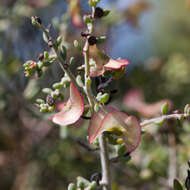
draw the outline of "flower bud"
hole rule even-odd
[[[125,141],[121,138],[119,138],[116,140],[117,144],[121,144]]]
[[[41,19],[37,16],[32,16],[31,19],[32,25],[38,28],[39,28],[42,23]]]

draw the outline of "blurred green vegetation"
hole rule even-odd
[[[76,66],[82,62],[82,55],[73,48],[73,39],[80,39],[80,33],[83,29],[74,27],[66,14],[68,4],[64,1],[58,0],[51,1],[41,0],[37,1],[31,0],[11,0],[7,1],[0,1],[0,119],[1,123],[0,130],[0,190],[64,190],[70,182],[74,181],[77,176],[85,176],[88,180],[94,172],[101,171],[98,154],[88,151],[80,145],[79,140],[87,143],[87,122],[80,128],[70,127],[63,129],[54,125],[47,120],[48,116],[41,114],[34,104],[36,98],[42,96],[40,89],[46,87],[50,87],[54,82],[59,80],[62,74],[58,67],[54,65],[44,73],[43,78],[25,79],[22,66],[27,59],[37,59],[37,55],[48,48],[44,43],[40,32],[32,27],[29,17],[33,15],[39,15],[45,24],[52,22],[55,29],[51,32],[55,35],[59,33],[63,36],[69,48],[68,55],[76,57]],[[120,34],[114,33],[114,28],[126,25],[144,37],[144,42],[149,36],[151,39],[149,47],[155,47],[152,49],[141,48],[142,54],[148,52],[148,57],[139,62],[138,55],[139,48],[136,43],[136,56],[131,63],[125,77],[120,81],[113,81],[111,88],[120,90],[111,103],[131,114],[123,104],[123,97],[130,88],[139,88],[143,90],[147,102],[152,103],[166,98],[172,100],[175,109],[183,109],[184,105],[190,102],[190,53],[190,23],[189,19],[190,11],[181,0],[164,0],[155,2],[151,1],[151,9],[146,9],[136,15],[137,26],[131,21],[132,17],[128,17],[122,12],[127,11],[127,4],[125,10],[115,12],[98,24],[96,32],[100,34],[108,34],[108,39],[103,48],[111,52],[114,41],[124,36],[128,31],[123,30]],[[143,135],[140,146],[132,155],[132,159],[128,162],[115,163],[112,168],[113,184],[113,190],[138,189],[168,190],[169,167],[171,160],[171,150],[175,149],[177,162],[175,166],[177,170],[176,177],[183,182],[186,176],[187,162],[190,158],[190,124],[187,120],[184,124],[173,120],[169,127],[165,125],[161,127],[156,125],[149,126]],[[119,1],[102,1],[102,6],[115,7]],[[87,4],[82,2],[82,14],[88,11]],[[131,51],[129,45],[123,57],[127,58],[131,56],[126,53]],[[170,134],[175,138],[175,146],[170,143]],[[142,30],[144,22],[147,18],[146,30]],[[140,118],[140,114],[132,112]],[[123,47],[118,45],[118,51]],[[128,43],[127,39],[123,43]]]

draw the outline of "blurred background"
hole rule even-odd
[[[51,25],[53,36],[62,35],[68,48],[68,56],[74,56],[78,65],[82,63],[82,56],[73,46],[73,41],[77,39],[81,41],[80,32],[86,30],[81,23],[82,16],[90,11],[86,0],[80,0],[79,6],[71,8],[71,0],[0,0],[0,127],[0,190],[64,190],[70,182],[75,181],[76,176],[83,176],[89,179],[92,173],[100,171],[99,156],[94,152],[90,152],[81,145],[81,141],[87,143],[87,122],[83,122],[83,127],[78,128],[74,127],[63,128],[56,126],[47,120],[48,115],[40,113],[34,104],[37,97],[42,97],[41,88],[49,87],[63,75],[55,64],[45,72],[42,78],[25,78],[22,64],[28,60],[37,60],[38,54],[49,50],[43,39],[40,31],[31,25],[30,18],[33,14],[39,16],[45,26]],[[160,115],[160,106],[164,101],[168,101],[174,110],[184,108],[185,104],[190,103],[190,19],[190,0],[161,0],[157,1],[151,0],[101,0],[100,7],[112,10],[109,16],[96,23],[96,35],[107,35],[107,40],[101,48],[111,57],[116,59],[120,57],[128,59],[130,63],[125,76],[119,81],[113,81],[110,88],[118,90],[117,95],[113,96],[111,104],[130,114],[135,114],[140,120]],[[182,123],[176,121],[172,121],[163,126],[153,125],[146,128],[139,147],[132,155],[130,161],[125,160],[119,163],[114,163],[112,167],[113,185],[113,190],[144,190],[164,190],[171,189],[171,180],[176,177],[183,183],[187,175],[187,162],[190,158],[190,123],[186,121]],[[141,109],[130,102],[143,102]],[[80,18],[75,23],[74,17]]]

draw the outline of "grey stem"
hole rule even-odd
[[[111,190],[111,179],[109,163],[109,159],[107,143],[105,137],[104,138],[103,134],[100,134],[99,138],[100,154],[101,163],[102,171],[102,177],[101,184],[103,188],[103,190]]]

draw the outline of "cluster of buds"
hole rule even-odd
[[[46,100],[41,99],[37,99],[36,102],[40,109],[40,112],[51,112],[55,110],[55,105],[57,100],[63,101],[64,100],[64,96],[62,92],[61,91],[62,88],[67,88],[69,86],[70,82],[70,78],[65,74],[65,75],[61,80],[60,82],[57,82],[52,85],[52,89],[50,88],[43,88],[42,91],[45,95],[46,93]]]
[[[41,77],[43,73],[44,67],[48,67],[53,64],[56,59],[56,56],[55,55],[51,55],[51,57],[47,51],[43,51],[45,52],[43,54],[39,54],[38,58],[38,62],[34,61],[29,61],[25,62],[23,66],[24,66],[25,74],[26,77],[30,77],[35,73],[37,73],[37,76],[40,77]]]
[[[32,76],[32,75],[36,70],[37,72],[39,77],[40,75],[41,77],[41,73],[39,68],[36,62],[31,60],[26,62],[25,62],[23,66],[24,66],[24,72],[26,77],[28,77]]]

